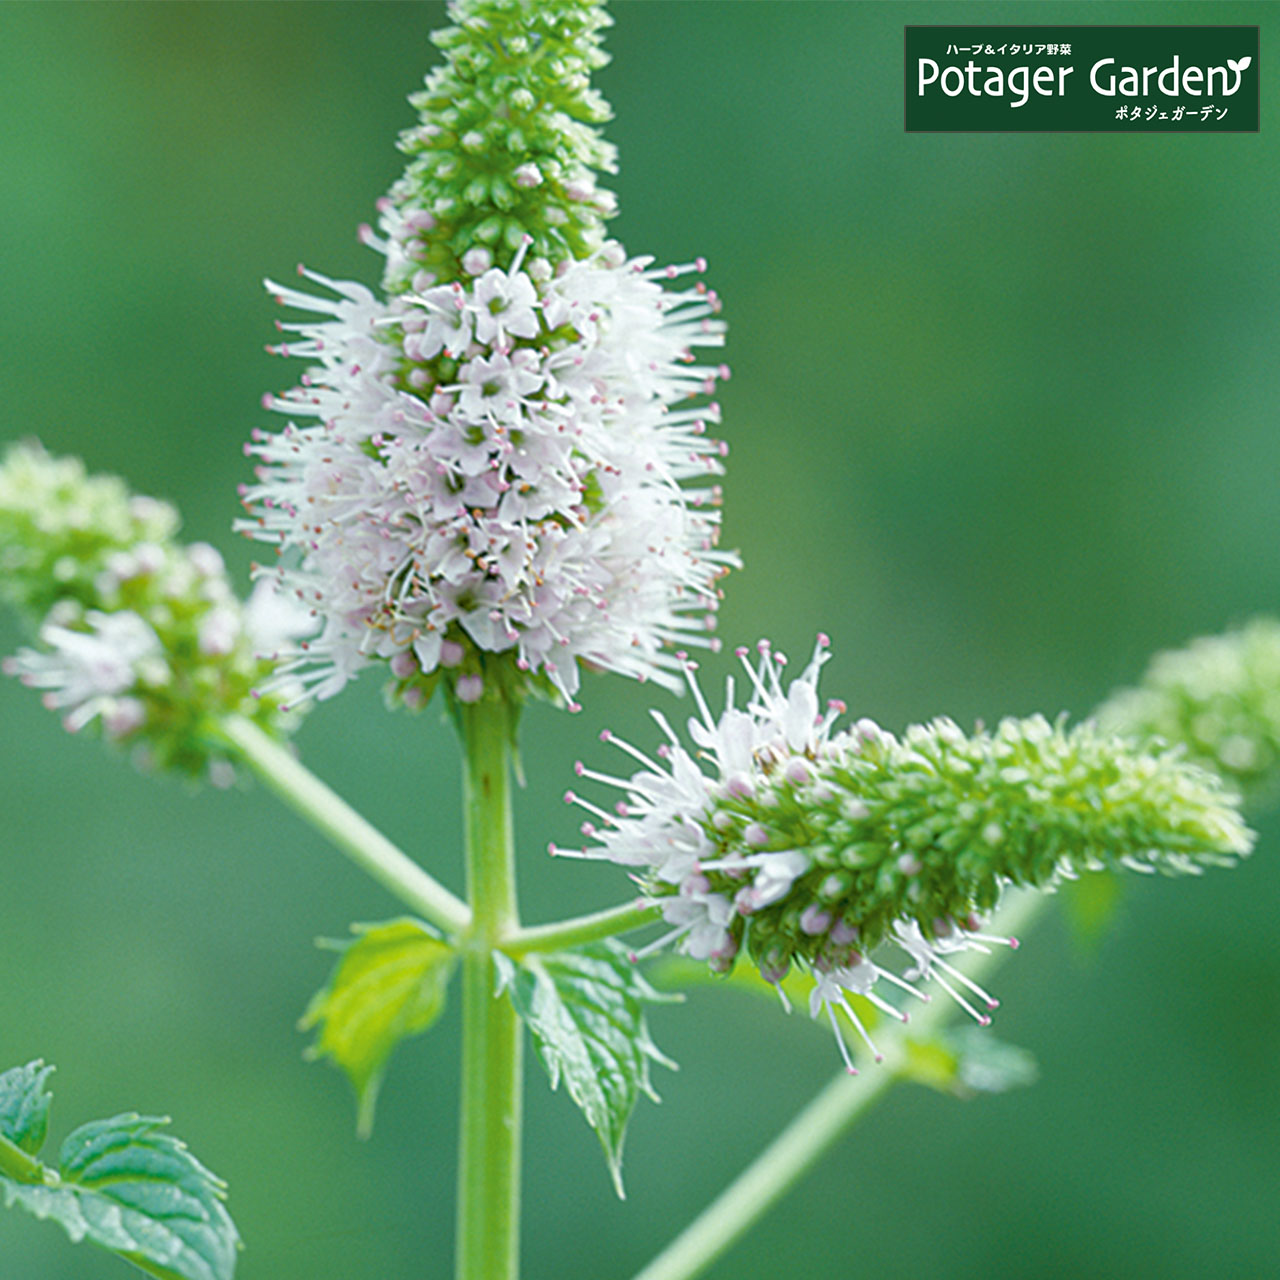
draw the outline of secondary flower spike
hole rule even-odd
[[[1258,617],[1239,630],[1196,639],[1183,649],[1156,654],[1138,686],[1115,694],[1097,713],[1102,725],[1133,736],[1150,736],[1185,747],[1189,758],[1213,770],[1243,794],[1249,806],[1265,806],[1280,797],[1280,620]]]
[[[710,645],[720,577],[737,559],[717,548],[723,446],[706,435],[720,414],[711,396],[728,369],[693,352],[724,343],[718,300],[701,282],[703,261],[655,269],[650,258],[632,258],[603,232],[614,200],[596,185],[594,170],[613,168],[613,153],[595,127],[609,115],[588,77],[602,63],[600,6],[573,0],[462,0],[450,8],[455,25],[436,38],[448,59],[413,100],[422,118],[401,140],[411,162],[380,205],[380,229],[363,238],[386,257],[383,294],[303,270],[321,296],[267,282],[278,301],[309,318],[280,326],[292,336],[274,350],[309,362],[299,386],[265,402],[292,420],[278,434],[254,433],[257,481],[242,493],[250,515],[240,529],[278,548],[280,563],[264,570],[318,616],[320,631],[286,665],[320,699],[336,693],[363,665],[386,659],[402,700],[420,705],[442,671],[471,700],[495,677],[508,689],[541,682],[573,702],[582,663],[675,686],[681,678],[670,645]]]
[[[785,660],[763,642],[755,666],[738,650],[749,683],[745,707],[736,707],[733,678],[728,681],[723,712],[712,714],[689,661],[685,669],[697,709],[684,740],[658,711],[653,713],[666,738],[652,758],[607,733],[602,735],[642,767],[620,778],[578,765],[579,775],[620,789],[625,797],[612,813],[571,791],[566,797],[594,815],[582,829],[595,846],[575,853],[631,867],[672,930],[662,939],[723,973],[745,951],[769,983],[780,983],[794,964],[814,974],[813,1015],[840,1006],[863,1032],[845,993],[861,994],[896,1013],[873,990],[880,978],[899,985],[932,976],[977,1019],[996,1003],[947,962],[950,953],[1012,940],[984,936],[982,926],[1007,884],[1046,888],[1080,870],[1107,867],[1196,873],[1205,865],[1228,865],[1251,850],[1252,836],[1216,777],[1165,749],[1145,750],[1088,722],[1070,729],[1039,717],[1003,720],[994,731],[966,734],[946,718],[911,727],[899,738],[865,719],[837,731],[843,703],[819,704],[817,687],[828,644],[821,636],[809,666],[785,688],[780,675]],[[880,944],[892,945],[909,957],[904,979],[886,970]]]
[[[0,468],[0,565],[5,566],[5,592],[38,628],[38,644],[4,660],[3,671],[38,690],[72,733],[94,725],[110,740],[129,745],[149,765],[229,782],[231,771],[217,733],[218,718],[233,713],[249,716],[269,732],[282,733],[292,726],[277,697],[254,698],[253,687],[271,677],[273,652],[292,644],[314,624],[308,615],[261,583],[245,606],[234,596],[219,552],[207,543],[180,545],[174,538],[179,521],[173,506],[132,493],[116,477],[88,475],[79,460],[52,458],[37,444],[11,446]]]

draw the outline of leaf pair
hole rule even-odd
[[[207,1169],[174,1137],[161,1131],[168,1120],[128,1113],[81,1126],[70,1134],[61,1147],[56,1170],[43,1165],[37,1158],[45,1140],[51,1096],[44,1085],[53,1069],[38,1060],[0,1074],[0,1190],[6,1207],[18,1205],[38,1217],[60,1222],[74,1243],[88,1238],[161,1280],[232,1280],[240,1238],[224,1204],[225,1184]]]
[[[561,1080],[600,1139],[618,1194],[623,1195],[620,1171],[625,1127],[641,1092],[655,1098],[649,1078],[650,1059],[674,1067],[652,1044],[642,1008],[646,1003],[677,998],[662,995],[646,983],[620,943],[607,941],[560,953],[529,956],[519,961],[494,953],[502,985],[495,998],[509,998],[529,1028],[554,1090]],[[319,1030],[309,1055],[330,1058],[350,1079],[357,1093],[359,1133],[366,1137],[372,1128],[376,1097],[391,1053],[401,1040],[425,1031],[440,1017],[456,953],[420,921],[404,918],[356,928],[357,939],[346,945],[327,986],[315,995],[300,1025]]]

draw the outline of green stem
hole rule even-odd
[[[622,934],[659,920],[660,912],[657,906],[642,900],[550,924],[517,929],[503,940],[502,949],[516,959],[524,954],[557,950]]]
[[[331,840],[338,849],[414,911],[449,934],[463,933],[471,925],[471,913],[466,904],[445,888],[297,761],[293,754],[250,721],[236,715],[225,718],[220,727],[225,740],[286,803]]]
[[[30,1155],[4,1135],[0,1133],[0,1174],[16,1181],[28,1184],[46,1184],[57,1181],[57,1175],[52,1170],[48,1170],[39,1159]]]
[[[955,1015],[958,1007],[950,1000],[935,999],[903,1029],[877,1033],[877,1045],[885,1059],[854,1078],[841,1072],[796,1116],[782,1133],[677,1237],[636,1276],[633,1280],[691,1280],[702,1273],[793,1187],[844,1134],[853,1122],[901,1078],[911,1041],[918,1041],[938,1030]],[[1047,895],[1032,891],[1011,892],[989,926],[992,933],[1017,934],[1033,921],[1048,901]],[[1006,948],[998,947],[987,954],[970,951],[957,966],[976,980],[999,963]]]
[[[463,1029],[456,1280],[515,1280],[518,1274],[521,1121],[522,1041],[518,1017],[509,998],[498,996],[494,952],[503,937],[518,931],[510,786],[512,744],[516,712],[498,691],[473,704],[458,704],[458,719],[464,746],[464,799],[468,894],[472,907],[472,927],[463,940]]]

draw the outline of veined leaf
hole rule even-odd
[[[389,1056],[401,1039],[426,1031],[441,1014],[455,958],[454,951],[422,923],[409,917],[378,924],[353,926],[358,938],[346,945],[327,986],[314,996],[300,1024],[302,1029],[319,1028],[316,1041],[308,1052],[312,1058],[329,1057],[346,1073],[357,1093],[359,1134],[367,1137],[372,1128],[376,1100]]]
[[[45,1086],[45,1082],[54,1069],[38,1059],[24,1066],[11,1069],[0,1075],[0,1133],[28,1154],[37,1155],[43,1145],[47,1129],[48,1115],[52,1097]]]
[[[0,1194],[6,1207],[18,1205],[37,1217],[58,1222],[74,1242],[87,1239],[108,1249],[160,1280],[232,1280],[240,1237],[224,1205],[225,1184],[200,1163],[179,1140],[161,1130],[168,1120],[129,1113],[79,1127],[62,1144],[57,1172],[38,1163],[23,1174],[0,1172]],[[39,1146],[23,1145],[15,1135],[43,1130],[49,1099],[42,1085],[50,1069],[35,1063],[0,1075],[0,1131],[30,1155],[37,1155]],[[25,1080],[29,1106],[14,1108],[9,1104]],[[39,1120],[23,1129],[11,1117],[38,1113]]]
[[[505,959],[499,962],[515,1006],[531,1030],[537,1051],[555,1089],[563,1078],[568,1092],[600,1139],[618,1195],[624,1197],[621,1173],[622,1150],[627,1123],[641,1092],[657,1100],[649,1079],[649,1060],[676,1067],[659,1052],[649,1036],[643,1005],[652,1002],[668,1002],[681,997],[659,993],[644,980],[624,946],[612,940],[563,952],[525,957],[518,967]]]

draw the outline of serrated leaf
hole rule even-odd
[[[359,936],[346,946],[327,986],[314,996],[300,1024],[302,1029],[319,1028],[316,1040],[308,1052],[312,1058],[328,1057],[347,1074],[357,1094],[359,1134],[367,1137],[372,1127],[377,1096],[390,1054],[401,1040],[427,1030],[441,1014],[456,954],[428,926],[408,917],[374,925],[352,926]]]
[[[968,1026],[944,1032],[927,1041],[908,1041],[905,1064],[900,1071],[904,1077],[954,1096],[968,1098],[980,1093],[999,1093],[1030,1085],[1038,1078],[1038,1066],[1034,1055],[1022,1048],[1000,1040],[984,1028]]]
[[[657,1101],[649,1077],[650,1059],[675,1068],[650,1039],[643,1007],[645,1003],[677,1000],[681,997],[659,993],[644,980],[622,945],[611,940],[560,953],[528,956],[516,967],[503,970],[513,1003],[533,1034],[535,1046],[555,1090],[562,1078],[570,1095],[600,1139],[617,1193],[624,1198],[621,1170],[622,1152],[627,1124],[641,1091]]]
[[[0,1187],[6,1207],[17,1204],[38,1217],[60,1223],[74,1243],[88,1238],[161,1280],[232,1280],[240,1237],[224,1205],[225,1184],[201,1164],[178,1139],[160,1130],[168,1120],[129,1113],[85,1125],[73,1132],[61,1147],[59,1177],[42,1184],[21,1183],[0,1175]]]
[[[13,1068],[0,1074],[0,1133],[30,1155],[37,1155],[44,1143],[52,1097],[44,1084],[54,1068],[37,1059],[22,1067]]]

